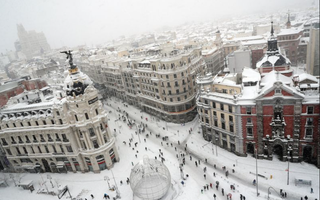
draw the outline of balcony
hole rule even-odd
[[[20,142],[19,140],[19,144],[22,144],[23,143],[22,139]]]
[[[51,139],[48,139],[48,142],[53,142],[53,139],[49,138]]]
[[[10,142],[13,144],[18,144],[14,141]]]
[[[33,140],[33,143],[37,143],[39,141],[37,140]]]
[[[45,140],[43,139],[41,139],[40,142],[45,142]]]
[[[3,142],[3,146],[7,146],[8,144],[9,143]]]
[[[27,140],[26,143],[31,143],[31,141],[29,140]]]
[[[63,139],[63,142],[69,142],[69,139]]]
[[[56,139],[57,142],[61,142],[61,139],[60,138],[56,138]]]

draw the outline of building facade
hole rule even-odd
[[[50,47],[44,34],[45,33],[38,33],[34,31],[26,31],[22,24],[17,24],[18,35],[19,39],[20,47],[21,51],[25,54],[28,59],[32,58],[34,56],[40,55],[45,52],[50,50]]]
[[[64,83],[64,90],[59,92],[53,93],[49,87],[22,93],[11,98],[7,104],[1,111],[1,120],[0,139],[1,145],[6,154],[5,158],[9,161],[14,171],[43,172],[65,172],[70,171],[74,172],[79,171],[83,172],[92,171],[96,173],[102,170],[111,168],[115,162],[119,161],[119,156],[115,147],[115,140],[112,136],[109,128],[107,114],[98,98],[98,93],[88,76],[84,74],[73,64],[70,68]]]
[[[197,92],[196,84],[195,82],[197,75],[204,74],[206,70],[206,66],[201,54],[201,48],[181,51],[175,51],[168,55],[160,57],[156,56],[147,57],[146,55],[117,60],[101,59],[91,59],[89,64],[83,64],[82,69],[96,82],[103,84],[107,87],[109,94],[117,97],[129,103],[138,107],[145,112],[149,113],[166,121],[177,123],[185,123],[193,120],[197,113],[195,99]]]
[[[277,40],[272,31],[268,43],[268,49],[266,55],[257,64],[257,70],[245,68],[241,74],[231,74],[230,70],[226,69],[215,76],[207,76],[198,78],[197,83],[201,91],[197,103],[200,120],[204,139],[209,141],[238,155],[257,154],[259,159],[273,159],[276,154],[279,159],[284,161],[289,160],[293,162],[304,161],[313,163],[320,167],[319,150],[319,122],[320,124],[319,80],[313,76],[308,74],[304,74],[293,76],[289,59],[279,53],[277,45]]]

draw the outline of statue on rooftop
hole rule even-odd
[[[73,64],[72,52],[71,54],[72,50],[68,50],[70,51],[62,51],[59,53],[65,53],[67,55],[66,59],[69,59],[70,68],[73,69],[77,67],[75,66],[77,65]]]

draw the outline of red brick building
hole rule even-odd
[[[0,108],[4,106],[8,101],[10,98],[24,92],[24,90],[31,91],[29,90],[40,89],[47,86],[47,85],[46,81],[38,79],[31,79],[28,77],[14,81],[8,82],[3,85],[0,85]]]

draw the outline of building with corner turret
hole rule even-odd
[[[72,56],[69,51],[69,56],[70,69],[65,72],[65,78],[64,85],[62,90],[57,89],[53,90],[48,86],[40,89],[36,88],[32,90],[23,92],[15,96],[11,97],[1,111],[0,136],[1,150],[6,153],[4,160],[9,162],[8,167],[15,171],[40,172],[65,172],[69,171],[74,172],[79,171],[83,172],[92,171],[97,173],[102,170],[111,168],[115,162],[119,161],[119,156],[115,144],[115,139],[111,134],[108,124],[107,114],[98,98],[98,91],[94,88],[91,80],[86,74],[82,73],[72,61]]]

